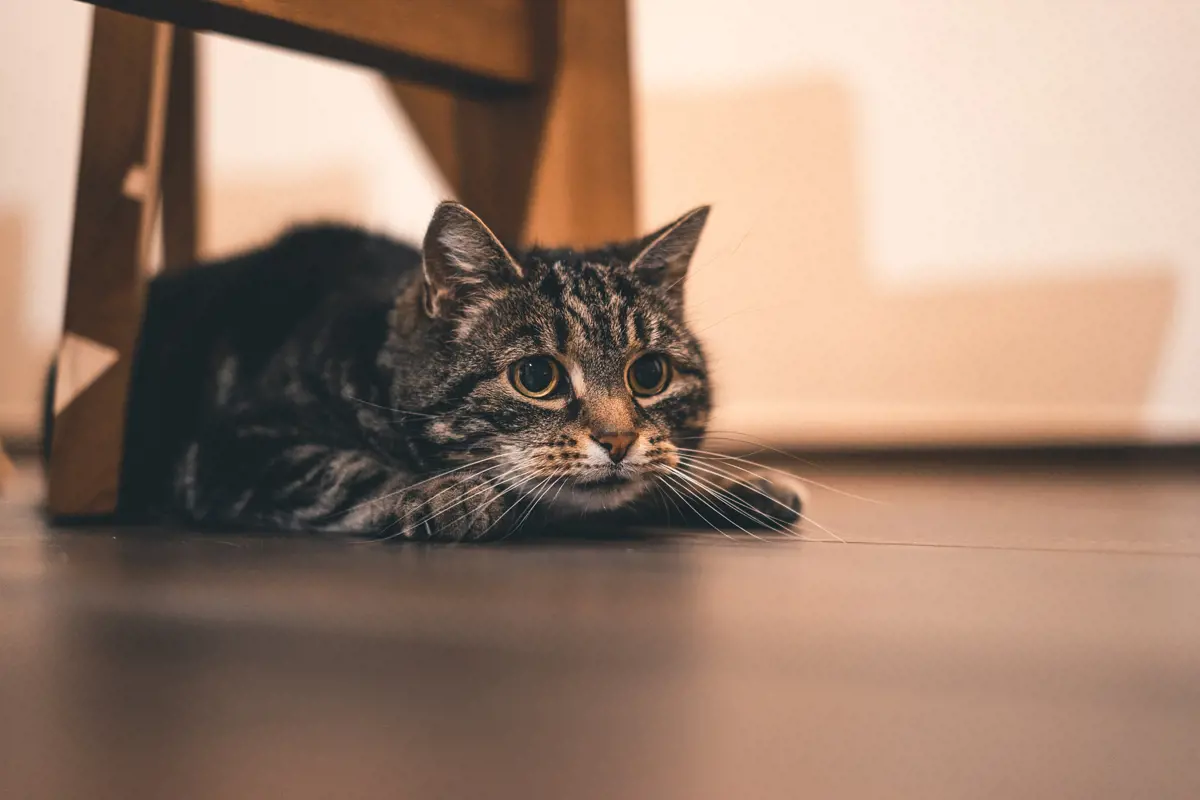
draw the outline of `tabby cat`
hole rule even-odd
[[[481,220],[461,204],[445,201],[434,213],[421,250],[347,226],[298,227],[264,249],[156,278],[150,286],[129,406],[119,514],[203,525],[291,531],[324,530],[409,539],[466,540],[497,538],[580,514],[636,523],[784,528],[800,516],[796,492],[705,459],[698,453],[710,407],[709,377],[701,347],[684,321],[683,280],[709,211],[701,207],[642,239],[592,250],[506,249]]]

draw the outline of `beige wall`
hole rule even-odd
[[[643,0],[633,4],[644,222],[651,226],[703,201],[717,206],[689,288],[693,315],[713,351],[723,412],[714,425],[795,443],[1072,438],[1200,438],[1200,106],[1200,4],[1162,0],[956,2],[952,0],[742,1]],[[205,42],[206,246],[216,253],[260,239],[289,219],[336,215],[415,237],[444,188],[378,84],[362,71],[223,40]],[[0,429],[30,425],[38,367],[52,345],[61,309],[88,9],[57,0],[0,6]]]

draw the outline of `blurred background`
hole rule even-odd
[[[1200,4],[1175,0],[992,0],[964,3],[953,0],[740,0],[735,7],[713,0],[631,0],[640,221],[647,230],[702,202],[716,207],[689,283],[690,312],[713,356],[720,412],[712,424],[794,446],[1200,441],[1200,35]],[[202,249],[215,256],[265,240],[291,221],[341,218],[418,240],[435,202],[450,194],[379,78],[362,69],[215,36],[201,37]],[[0,437],[33,435],[42,370],[60,333],[91,7],[64,1],[0,3]]]

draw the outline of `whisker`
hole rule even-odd
[[[742,236],[731,250],[712,256],[706,261],[693,267],[689,270],[689,274],[694,275],[699,271],[703,269],[707,269],[710,265],[722,259],[730,257],[736,253],[749,236],[754,229],[754,225],[751,225]],[[687,276],[682,276],[667,287],[667,291],[673,288]]]
[[[503,511],[500,515],[480,536],[481,539],[496,526],[499,522],[516,508],[524,497],[526,493],[522,493],[522,497],[519,498]],[[503,496],[509,492],[520,488],[530,482],[537,479],[537,475],[531,473],[520,481],[501,492],[498,498]],[[512,532],[507,533],[499,541],[506,539]]]
[[[432,520],[456,507],[460,506],[471,498],[497,485],[510,475],[525,468],[519,465],[510,468],[500,475],[490,478],[482,484],[471,489],[462,497],[444,508],[434,512],[423,519],[413,524],[414,529],[420,526],[429,524]],[[436,497],[448,490],[462,484],[466,480],[470,480],[470,475],[443,490],[433,497]],[[399,532],[375,541],[386,541],[402,534],[403,526]],[[404,520],[396,520],[392,525],[401,524]],[[423,502],[427,503],[434,498],[429,498]]]
[[[380,410],[407,416],[411,416],[433,420],[438,419],[443,415],[433,415],[378,404],[350,395],[342,395],[347,399]]]
[[[694,495],[698,501],[703,503],[715,513],[727,522],[752,538],[759,541],[766,541],[728,517],[714,506],[706,501],[701,491],[711,494],[706,488],[692,477],[681,471],[675,471],[674,476],[685,481],[686,483],[691,484]]]
[[[726,441],[752,445],[759,448],[759,452],[767,451],[817,469],[821,468],[820,464],[774,446],[753,435],[736,431],[707,429],[703,435],[678,437],[678,441],[690,441],[703,440]]]
[[[522,501],[527,500],[544,485],[549,481],[553,479],[554,474],[552,474],[541,481],[535,484],[533,488],[523,491],[518,499],[513,504],[510,508],[505,511],[502,517],[519,506]],[[531,513],[536,501],[534,501],[508,532],[497,541],[503,541],[507,539],[517,532],[523,523],[528,513]],[[536,481],[538,476],[534,475],[532,480]]]
[[[666,501],[670,502],[671,506],[674,507],[682,522],[686,522],[686,517],[673,498],[663,490],[663,488],[657,482],[651,485],[658,495]],[[664,509],[667,519],[667,528],[671,527],[669,511],[664,504]]]
[[[846,540],[833,531],[799,511],[798,517],[801,522],[808,522],[829,535],[829,539],[807,537],[800,534],[778,519],[751,505],[741,498],[731,494],[725,489],[714,482],[697,475],[691,476],[714,487],[716,496],[727,495],[726,503],[732,500],[746,507],[743,511],[748,510],[764,518],[763,524],[769,529],[788,537],[807,542],[830,542],[835,541],[845,544]],[[738,480],[730,475],[721,475],[727,479],[731,480],[791,511],[795,511],[771,496],[760,491],[752,485]],[[699,468],[694,464],[688,464],[692,468]]]
[[[692,479],[699,481],[710,488],[713,497],[737,512],[748,516],[752,514],[759,518],[760,524],[772,531],[794,539],[798,535],[784,523],[762,510],[755,507],[745,500],[737,496],[715,482],[699,475],[690,475]]]
[[[333,514],[334,517],[345,515],[361,508],[381,502],[411,489],[417,488],[432,481],[446,476],[502,457],[502,454],[477,460],[439,473],[416,483],[406,485],[401,488],[370,499],[354,505]],[[490,467],[466,477],[475,477],[496,467]]]
[[[741,479],[735,475],[705,462],[686,457],[681,457],[680,461],[692,469],[700,470],[716,476],[724,478],[738,484],[789,511],[795,511],[791,507],[760,489],[749,482]]]
[[[681,452],[723,461],[730,461],[748,464],[754,467],[784,475],[819,488],[847,497],[878,505],[891,505],[887,502],[855,494],[803,476],[733,455],[718,453],[714,451],[692,448],[677,447],[675,448]]]
[[[711,323],[699,328],[693,332],[697,334],[705,332],[714,327],[734,317],[753,311],[758,311],[767,309],[772,307],[759,303],[743,307],[728,314]]]
[[[532,514],[537,505],[553,486],[551,482],[561,474],[561,470],[558,470],[553,473],[544,481],[533,489],[529,494],[535,495],[524,515],[520,518],[514,527],[513,533],[520,529]],[[537,493],[544,484],[546,488]]]
[[[454,483],[444,488],[433,495],[424,499],[423,503],[430,504],[439,497],[448,492],[453,490],[464,482],[470,480],[480,477],[483,473],[502,468],[507,465],[501,464],[484,470],[462,477]],[[515,470],[511,469],[506,472],[498,476],[489,477],[482,486],[476,488],[481,489],[487,486],[495,484],[503,480],[503,478]]]
[[[558,487],[553,498],[551,500],[551,504],[555,503],[563,488],[564,488],[570,477],[569,475],[565,475],[558,481]]]
[[[668,477],[665,473],[659,476],[661,486],[675,495],[682,502],[701,520],[711,528],[731,540],[734,539],[725,532],[714,525],[690,503],[672,483],[668,481]],[[676,508],[685,522],[687,521],[687,517],[676,504]]]
[[[811,524],[841,544],[848,544],[847,540],[826,526],[820,523],[808,515],[801,513],[800,518],[803,523]]]
[[[710,463],[706,464],[697,460],[691,460],[681,457],[681,460],[691,468],[703,470],[735,482],[785,508],[792,511],[790,507],[749,483],[741,480],[736,476],[723,470]],[[800,511],[799,517],[802,521],[810,523],[836,540],[844,544],[846,540],[838,534]],[[756,477],[755,473],[742,467],[733,467]]]
[[[537,479],[537,474],[527,471],[520,476],[518,481],[504,488],[494,497],[476,508],[470,509],[452,521],[452,525],[469,516],[478,514],[511,492],[516,491],[531,481]],[[475,538],[483,539],[489,531],[499,523],[517,503],[503,511],[498,518]]]
[[[683,490],[687,487],[682,487],[675,482],[673,472],[671,473],[663,473],[660,477],[664,485],[671,489],[684,504],[706,524],[714,530],[732,541],[738,541],[718,526],[713,523],[694,506],[684,495]]]
[[[529,501],[528,506],[521,513],[512,529],[507,535],[511,535],[516,532],[527,517],[531,513],[536,502],[535,497],[542,488],[548,485],[553,478],[553,474],[536,481],[532,488],[522,492],[522,497],[515,503],[518,504],[523,501]]]

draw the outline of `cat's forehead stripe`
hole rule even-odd
[[[554,336],[557,352],[565,353],[567,349],[570,335],[570,331],[566,322],[561,315],[556,314],[552,316],[552,322],[554,329]]]
[[[487,297],[480,302],[488,309],[470,317],[469,337],[488,336],[493,342],[492,356],[517,358],[532,352],[568,355],[613,378],[623,373],[626,356],[643,350],[656,350],[673,356],[685,369],[697,362],[697,356],[681,321],[674,319],[668,309],[622,265],[560,259],[530,262],[525,270],[533,296],[519,291],[504,297]]]
[[[560,290],[555,318],[555,339],[582,347],[599,344],[607,348],[625,349],[629,343],[629,326],[625,323],[633,286],[626,281],[623,286],[615,278],[614,271],[586,261],[576,269],[570,280],[563,280],[565,268],[561,262],[556,262],[549,271],[557,275],[552,285]],[[543,289],[550,288],[551,283],[543,282]]]

